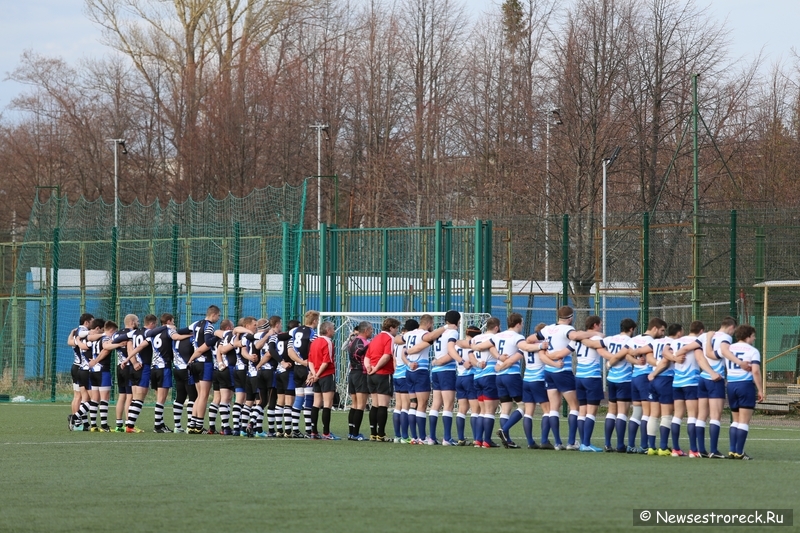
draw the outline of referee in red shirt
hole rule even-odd
[[[392,376],[394,372],[393,349],[394,338],[401,323],[393,318],[386,318],[382,324],[382,331],[372,339],[368,347],[364,360],[364,366],[367,372],[367,380],[372,402],[372,408],[370,412],[370,421],[371,433],[370,440],[382,442],[392,442],[391,438],[386,438],[385,429],[388,417],[388,408],[392,394]]]
[[[312,438],[320,438],[327,440],[342,440],[330,432],[331,410],[336,389],[334,377],[335,371],[335,366],[333,358],[334,350],[332,339],[335,329],[333,323],[326,321],[319,326],[319,335],[310,345],[308,360],[309,375],[306,384],[313,387],[314,397],[313,406],[311,411],[312,427]],[[317,428],[318,417],[320,408],[322,408],[323,435],[320,437]]]

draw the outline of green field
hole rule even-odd
[[[544,451],[434,447],[365,442],[255,439],[201,435],[70,433],[65,424],[68,404],[0,404],[1,531],[309,531],[414,531],[418,532],[491,531],[616,531],[632,528],[632,509],[647,507],[681,509],[754,508],[800,508],[800,428],[751,429],[746,449],[755,462]],[[334,433],[346,434],[346,413],[334,412]],[[145,408],[138,426],[152,429],[153,408]],[[595,439],[602,443],[602,424],[598,424]],[[513,432],[518,441],[523,441],[521,426]],[[727,450],[727,429],[719,448]],[[739,526],[734,531],[759,530]]]

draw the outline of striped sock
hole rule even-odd
[[[190,400],[191,401],[188,401],[186,405],[187,417],[187,424],[188,428],[190,428],[194,427],[194,420],[192,415],[193,411],[194,401]]]
[[[254,413],[255,423],[255,429],[257,433],[263,432],[263,427],[264,411],[263,407],[259,404],[257,404],[252,409]]]
[[[181,428],[181,423],[184,405],[177,402],[173,402],[173,419],[175,428]]]
[[[242,411],[240,417],[240,427],[244,427],[248,425],[250,421],[251,407],[246,404],[242,406]]]
[[[292,407],[290,411],[291,412],[292,428],[292,432],[299,432],[299,425],[300,421],[301,409]]]
[[[234,432],[240,430],[240,423],[242,407],[242,404],[238,403],[234,403],[232,411],[232,419]]]
[[[108,413],[109,401],[101,401],[99,405],[99,409],[101,421],[101,426],[104,428],[108,426]]]
[[[134,426],[141,412],[143,406],[143,402],[139,400],[133,400],[130,405],[128,412],[128,417],[126,422],[126,426],[130,428],[136,427]]]
[[[219,404],[211,403],[208,408],[209,418],[209,426],[210,430],[216,431],[216,420],[218,415],[219,409]]]
[[[163,420],[164,405],[160,403],[156,403],[154,409],[154,423],[155,427],[160,427],[164,425]]]
[[[219,408],[219,413],[221,420],[221,426],[224,430],[226,428],[230,429],[230,404],[221,404]]]
[[[92,427],[97,427],[97,423],[98,403],[90,400],[89,405],[89,409],[91,424]]]
[[[268,430],[271,434],[275,432],[275,423],[276,419],[275,414],[275,409],[268,409],[267,412]]]

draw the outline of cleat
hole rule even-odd
[[[742,455],[737,454],[738,457],[736,458],[743,460],[754,460],[752,457],[745,453],[741,454]]]
[[[217,435],[222,434],[222,432],[218,432],[215,427],[211,427],[208,431],[208,434],[213,435]]]
[[[114,432],[119,433],[125,433],[125,427],[123,426],[117,426],[114,430]]]
[[[385,436],[383,437],[378,437],[378,442],[385,442],[389,443],[393,442],[393,439],[391,437]],[[341,440],[340,438],[338,439],[333,439],[336,440]]]
[[[539,449],[544,450],[555,450],[555,446],[551,443],[549,441],[545,442],[544,442],[539,445]]]
[[[637,453],[639,454],[646,455],[648,451],[647,449],[640,447],[636,449],[638,450]]]
[[[667,449],[660,449],[658,450],[657,451],[657,455],[660,456],[664,457],[664,456],[668,457],[672,455],[672,454],[671,450]]]
[[[323,440],[341,440],[341,438],[331,433],[327,434],[323,434],[321,438]],[[320,438],[318,435],[316,438]]]
[[[77,425],[73,426],[73,431],[83,431],[83,426],[79,424],[80,425]]]
[[[468,445],[467,441],[464,439],[460,440],[459,439],[456,443],[456,447],[457,446],[463,447]]]
[[[411,443],[411,439],[409,438],[401,438],[400,443],[403,444],[409,444]]]
[[[485,448],[498,448],[501,446],[496,443],[490,440],[491,441],[487,441],[483,442],[482,447]]]
[[[603,450],[607,453],[612,453],[616,451],[613,447],[609,446],[604,446]]]
[[[323,438],[317,433],[315,433],[311,432],[309,438],[312,440],[320,440]]]
[[[402,437],[395,437],[393,440],[394,443],[399,444],[402,439],[400,438]]]
[[[185,430],[183,428],[179,427],[175,427],[173,431],[175,434],[184,433],[185,433]]]
[[[587,445],[587,451],[595,453],[602,453],[603,451],[604,450],[600,448],[592,445]]]
[[[636,448],[631,446],[627,446],[626,449],[626,453],[630,454],[634,454],[637,453]]]
[[[154,433],[160,433],[158,434],[169,433],[173,433],[170,429],[163,425],[154,428]]]
[[[372,441],[376,441],[378,440],[377,435],[370,435],[369,440]]]
[[[92,426],[90,431],[93,432],[100,432],[100,428],[97,426]]]
[[[254,427],[252,425],[248,424],[248,425],[245,429],[244,434],[245,432],[246,437],[251,438],[253,438],[255,435]]]
[[[732,451],[729,451],[728,454],[728,458],[731,459],[735,459],[738,454]]]
[[[708,458],[709,456],[710,455],[706,452],[703,451],[699,452],[699,456],[702,458]]]
[[[658,455],[658,451],[656,449],[652,448],[648,448],[646,452],[646,455],[650,456],[654,456]]]
[[[69,431],[73,431],[74,430],[73,421],[73,417],[72,415],[68,415],[68,427]]]
[[[580,446],[576,444],[569,444],[566,446],[566,450],[569,451],[580,451]]]
[[[509,449],[521,449],[519,445],[518,445],[514,442],[510,440],[507,441],[507,446],[505,446]]]
[[[297,439],[304,439],[306,438],[304,434],[297,430],[298,431],[294,431],[290,434],[290,438]],[[236,434],[235,430],[234,432],[234,436]]]
[[[557,451],[565,451],[567,448],[562,444],[557,444],[559,445],[555,445],[554,450]]]
[[[671,452],[671,456],[674,457],[684,457],[688,455],[680,449],[676,449]]]
[[[241,435],[241,433],[239,429],[236,429],[232,431],[232,436],[236,437]]]
[[[91,431],[90,430],[90,426],[87,422],[82,425],[82,431],[87,432]]]
[[[700,458],[701,456],[699,452],[695,451],[691,451],[688,453],[688,457],[691,458]]]
[[[126,427],[125,432],[128,433],[142,433],[145,432],[141,429],[134,427]]]
[[[218,433],[219,435],[230,436],[232,435],[232,431],[231,428],[227,427],[225,427]]]
[[[270,431],[270,432],[267,433],[267,438],[277,438],[278,434],[275,432]]]
[[[442,442],[442,446],[453,446],[455,445],[452,441],[448,440],[443,440]]]
[[[253,436],[259,438],[267,438],[267,433],[264,432],[264,431],[254,432]]]
[[[110,427],[106,425],[100,427],[100,432],[110,433],[112,431]]]
[[[474,441],[473,446],[476,448],[482,448],[483,443],[480,441],[476,441],[478,440]]]
[[[584,452],[589,451],[585,445],[581,444],[579,447],[579,450],[580,452]]]
[[[534,450],[541,449],[539,445],[535,442],[532,444],[527,445],[527,449],[532,450]]]
[[[508,448],[508,441],[510,440],[503,430],[502,428],[497,430],[496,434],[500,440],[502,445],[504,448]]]
[[[438,445],[440,444],[437,440],[430,437],[428,437],[428,438],[424,440],[424,444],[429,445]],[[377,440],[381,440],[379,436]]]
[[[199,434],[200,432],[197,428],[193,427],[189,427],[187,431],[188,434]]]
[[[713,452],[715,453],[710,453],[708,456],[709,459],[724,459],[727,457],[717,452]]]
[[[627,448],[626,446],[622,446],[614,450],[618,453],[628,453]]]

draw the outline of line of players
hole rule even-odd
[[[458,339],[459,312],[447,312],[444,326],[434,330],[432,316],[407,321],[401,332],[399,320],[385,319],[380,333],[373,338],[371,323],[362,322],[347,346],[350,362],[348,385],[353,402],[349,419],[349,440],[365,440],[360,430],[367,399],[371,395],[370,440],[420,444],[438,444],[436,433],[441,409],[445,445],[468,445],[464,435],[468,411],[475,447],[497,447],[492,438],[498,404],[501,408],[499,438],[506,448],[519,448],[510,437],[510,429],[521,420],[529,448],[603,451],[591,443],[598,406],[603,399],[602,364],[608,367],[609,410],[604,423],[605,451],[685,456],[678,443],[682,418],[686,413],[691,457],[724,458],[718,447],[727,365],[729,402],[733,413],[728,457],[748,459],[743,450],[756,397],[763,399],[753,327],[741,325],[735,332],[738,343],[732,343],[736,320],[726,317],[718,331],[706,334],[701,322],[693,322],[686,337],[680,325],[667,326],[661,319],[652,319],[643,335],[633,336],[637,324],[628,318],[622,321],[619,334],[603,338],[600,317],[588,317],[585,331],[574,330],[572,308],[561,307],[556,325],[538,325],[536,334],[524,339],[520,314],[510,314],[506,331],[500,332],[498,318],[488,320],[485,333],[469,327],[466,339]],[[108,432],[107,413],[111,382],[111,353],[115,352],[119,394],[116,431],[141,432],[135,425],[149,387],[156,391],[155,432],[182,432],[181,419],[187,397],[188,432],[339,439],[328,430],[335,387],[331,322],[319,325],[319,312],[309,311],[302,326],[291,320],[285,333],[279,317],[267,319],[242,318],[237,328],[227,319],[216,329],[220,309],[210,306],[205,319],[178,330],[171,315],[163,314],[158,328],[155,315],[146,315],[142,329],[135,315],[125,316],[125,328],[83,314],[80,326],[71,332],[68,343],[75,348],[73,412],[69,428]],[[558,409],[562,396],[570,406],[567,446],[561,441]],[[173,403],[174,431],[163,423],[164,402],[174,380],[177,398]],[[543,411],[541,440],[538,445],[531,434],[536,403]],[[394,440],[386,437],[387,410],[394,395]],[[705,419],[710,416],[710,453],[705,448]],[[455,399],[458,403],[456,440],[451,437]],[[203,428],[208,397],[213,391],[207,431]],[[323,432],[316,431],[318,412],[323,414]],[[299,430],[300,414],[305,418],[305,434]],[[617,447],[610,445],[614,430],[617,434]],[[635,439],[642,424],[640,447]],[[432,393],[430,413],[424,410]],[[266,410],[268,432],[263,431]]]

